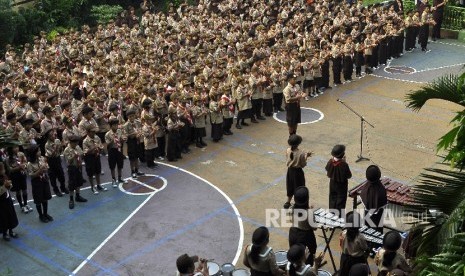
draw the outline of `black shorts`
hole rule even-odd
[[[68,166],[68,180],[69,184],[68,187],[71,192],[77,188],[81,187],[83,183],[82,172],[78,167],[74,166]]]
[[[118,167],[118,169],[122,169],[124,164],[124,160],[125,158],[123,154],[121,152],[114,148],[110,148],[112,149],[109,149],[108,157],[108,161],[110,169],[111,170],[113,170],[117,165]]]
[[[313,86],[313,80],[307,80],[305,79],[303,83],[303,88],[305,89],[310,87]]]
[[[136,160],[139,156],[139,142],[137,138],[128,138],[127,143],[127,151],[129,159],[130,160]]]
[[[91,177],[95,175],[99,175],[101,172],[101,163],[99,154],[97,157],[95,154],[84,155],[85,166],[86,168],[86,173],[88,177]]]

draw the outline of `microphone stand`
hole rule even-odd
[[[339,99],[336,100],[339,102],[359,117],[361,121],[360,143],[360,153],[357,157],[359,158],[354,162],[367,161],[371,160],[370,159],[365,157],[363,157],[363,137],[364,123],[366,123],[373,128],[375,127],[372,124],[365,120],[365,118],[349,106],[341,100]]]

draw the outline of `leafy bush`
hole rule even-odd
[[[115,19],[120,12],[124,11],[122,7],[118,5],[99,5],[95,6],[92,6],[91,11],[91,15],[94,20],[99,24],[104,24],[108,23],[111,19]]]

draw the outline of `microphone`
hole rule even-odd
[[[341,103],[345,103],[343,101],[338,98],[337,101]]]

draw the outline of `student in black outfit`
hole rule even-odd
[[[384,185],[380,182],[381,174],[380,168],[374,165],[370,165],[366,171],[366,176],[368,183],[364,187],[361,192],[361,196],[362,202],[365,208],[365,214],[370,213],[370,220],[376,225],[367,225],[379,232],[383,232],[382,220],[384,211],[384,208],[387,204],[387,194]]]
[[[329,209],[338,211],[338,216],[342,216],[342,212],[346,205],[348,188],[348,181],[352,176],[349,166],[345,160],[345,145],[337,145],[333,147],[331,152],[332,158],[328,162],[325,168],[326,169],[328,178],[330,178],[329,208]]]
[[[10,241],[10,238],[18,238],[18,236],[13,230],[19,223],[11,196],[10,192],[10,188],[12,187],[11,181],[6,179],[6,178],[3,174],[0,178],[0,230],[3,235],[3,239],[6,241]]]

